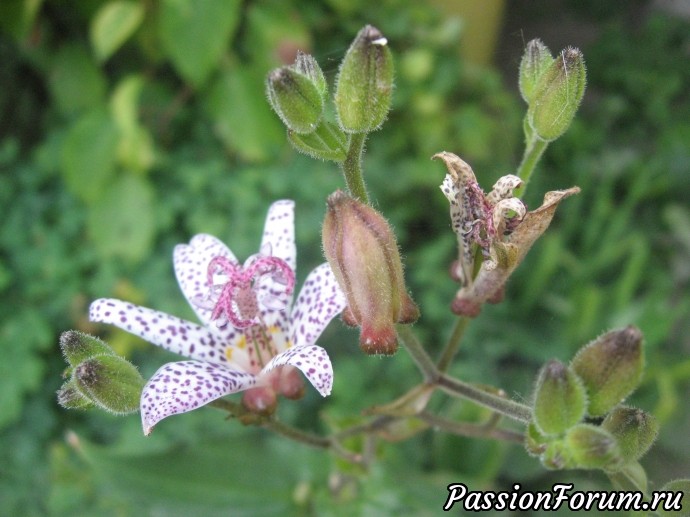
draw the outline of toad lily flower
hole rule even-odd
[[[148,435],[156,423],[169,416],[193,410],[223,396],[245,390],[243,403],[254,412],[268,412],[275,407],[277,394],[295,399],[302,394],[303,386],[296,369],[302,372],[322,396],[330,395],[333,379],[332,365],[326,351],[314,343],[332,318],[342,311],[347,303],[327,263],[310,272],[293,307],[292,296],[295,281],[296,253],[294,241],[294,203],[284,199],[273,204],[269,210],[262,239],[261,252],[240,265],[231,251],[215,237],[203,234],[195,236],[190,243],[176,246],[174,253],[174,268],[180,287],[203,326],[160,312],[115,299],[98,299],[90,305],[90,320],[115,325],[154,344],[192,359],[163,365],[144,386],[140,406],[144,432]]]
[[[441,159],[446,165],[448,172],[441,186],[441,190],[449,201],[452,227],[458,238],[458,259],[451,269],[451,275],[462,284],[451,306],[454,313],[475,318],[479,314],[482,304],[500,299],[506,281],[524,258],[531,247],[549,226],[558,205],[562,200],[581,191],[578,187],[560,191],[546,192],[542,206],[533,211],[528,211],[521,200],[513,196],[513,190],[522,185],[522,180],[515,175],[506,175],[498,180],[488,195],[480,187],[470,166],[454,154],[442,151],[433,157]]]

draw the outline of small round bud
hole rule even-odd
[[[261,386],[259,387],[251,388],[243,393],[242,399],[242,403],[246,409],[255,414],[262,416],[270,416],[277,410],[277,398],[274,388],[267,386]]]
[[[344,131],[350,133],[370,132],[379,128],[385,120],[391,105],[394,69],[392,56],[385,37],[377,28],[367,25],[358,34],[351,45],[340,67],[334,99],[339,123]]]
[[[277,390],[280,395],[292,400],[299,400],[305,395],[305,389],[303,377],[298,369],[291,366],[285,366],[280,371],[277,386]]]
[[[60,337],[60,347],[66,360],[71,366],[75,366],[88,359],[97,355],[115,355],[114,351],[104,342],[97,338],[75,330],[71,330],[62,333]]]
[[[642,333],[635,327],[629,326],[623,329],[611,331],[601,336],[578,351],[571,363],[571,367],[584,383],[589,399],[588,414],[595,417],[604,415],[620,403],[637,388],[641,379],[644,367],[644,358],[642,346]]]
[[[623,458],[617,440],[609,431],[590,424],[579,424],[569,430],[565,438],[566,449],[573,462],[575,467],[586,469],[602,469],[614,471],[619,469],[623,463]]]
[[[324,107],[324,99],[320,90],[320,86],[315,83],[312,78],[299,72],[294,67],[282,67],[271,72],[268,77],[266,85],[267,96],[274,110],[279,116],[285,125],[292,131],[302,134],[307,134],[316,130],[322,115]]]
[[[639,409],[621,406],[616,408],[608,414],[602,423],[602,427],[610,432],[618,441],[622,455],[626,462],[635,461],[642,457],[649,449],[655,440],[659,430],[659,424],[653,416]]]
[[[319,93],[322,99],[326,99],[327,89],[327,83],[323,72],[314,57],[301,51],[298,51],[294,64],[291,66],[298,72],[309,78]]]
[[[690,500],[690,479],[676,479],[665,484],[661,489],[662,492],[670,493],[673,494],[673,499],[675,503],[674,508],[667,509],[667,505],[665,503],[661,508],[657,508],[657,513],[662,516],[675,517],[686,517],[690,516],[690,506],[687,501]]]
[[[541,370],[535,387],[533,419],[539,430],[546,435],[559,435],[575,425],[584,417],[586,409],[586,393],[582,382],[572,370],[556,360],[550,360]]]
[[[67,409],[90,409],[94,407],[94,404],[85,396],[81,393],[73,381],[69,380],[63,384],[63,386],[58,390],[57,395],[58,403],[63,407]]]

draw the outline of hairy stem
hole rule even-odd
[[[515,190],[515,197],[523,197],[525,193],[530,178],[543,153],[548,146],[548,142],[541,139],[534,135],[526,146],[522,161],[518,168],[518,172],[517,174],[523,181],[523,185],[519,188]]]
[[[441,373],[446,372],[452,361],[458,349],[465,331],[470,321],[470,318],[461,316],[456,321],[451,335],[437,363],[437,368]]]
[[[463,436],[491,439],[520,443],[524,443],[524,436],[520,433],[510,430],[494,428],[492,425],[461,422],[456,422],[431,413],[427,411],[423,411],[417,416],[436,429]]]
[[[362,167],[362,157],[367,133],[354,133],[350,135],[348,148],[345,160],[341,163],[341,167],[348,190],[351,195],[362,202],[368,204],[369,200],[363,176]]]
[[[528,423],[531,418],[531,408],[526,405],[488,392],[482,389],[454,378],[441,374],[437,381],[438,386],[447,393],[454,396],[458,396],[472,401],[477,404],[488,408],[507,417],[523,423]]]
[[[412,331],[409,325],[404,325],[400,324],[395,326],[397,327],[398,335],[412,358],[424,376],[424,380],[428,383],[434,383],[439,376],[439,372],[433,361],[424,349],[422,345]]]

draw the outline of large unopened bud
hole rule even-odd
[[[350,133],[370,132],[379,128],[386,119],[391,104],[394,72],[393,59],[385,37],[377,28],[367,25],[360,31],[351,45],[340,67],[334,99],[339,123],[343,131]]]
[[[346,323],[361,326],[360,346],[366,354],[393,354],[397,349],[397,337],[394,323],[412,323],[419,317],[419,310],[406,291],[401,260],[394,234],[384,217],[371,207],[350,197],[341,191],[337,191],[328,198],[328,208],[323,227],[322,236],[325,255],[348,301],[348,307],[342,315]]]
[[[139,410],[140,395],[144,385],[144,381],[136,367],[123,358],[113,355],[99,355],[82,362],[74,368],[72,379],[72,386],[94,405],[114,414],[121,415],[135,412]],[[64,398],[65,394],[64,388],[59,394]]]
[[[584,347],[576,354],[572,361],[571,367],[582,380],[587,390],[589,399],[588,410],[589,415],[594,417],[603,416],[620,403],[637,388],[641,380],[644,367],[644,358],[642,346],[642,335],[640,330],[633,326],[629,326],[623,329],[615,330],[606,333]]]
[[[522,57],[519,69],[519,86],[520,92],[524,100],[529,104],[532,102],[537,85],[545,70],[553,63],[554,59],[551,55],[549,50],[540,39],[533,39],[528,43],[525,51]]]
[[[552,141],[562,135],[570,125],[584,95],[586,80],[586,73],[583,55],[578,49],[569,47],[563,50],[557,58],[541,74],[529,101],[528,120],[531,127],[543,141]]]

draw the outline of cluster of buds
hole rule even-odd
[[[556,469],[569,468],[602,469],[608,472],[616,472],[633,467],[652,445],[658,432],[658,425],[653,416],[639,409],[620,405],[637,387],[641,379],[644,363],[641,332],[634,326],[606,333],[582,348],[567,366],[555,360],[549,361],[541,370],[535,386],[533,417],[527,432],[526,445],[528,451],[538,456],[547,468]]]
[[[526,130],[533,133],[543,141],[553,141],[562,135],[570,125],[584,95],[586,83],[586,73],[583,55],[579,49],[569,47],[561,51],[557,58],[552,57],[550,51],[538,38],[529,42],[520,64],[519,83],[520,92],[528,107]]]
[[[268,76],[266,86],[267,96],[271,105],[288,129],[288,139],[297,150],[318,159],[342,162],[346,159],[349,135],[356,133],[367,133],[378,129],[386,118],[391,106],[394,70],[392,56],[385,37],[373,26],[367,25],[357,34],[341,64],[337,78],[333,100],[336,112],[337,124],[325,120],[324,113],[327,99],[328,89],[322,70],[311,55],[299,51],[294,64],[273,70]]]
[[[138,412],[140,397],[145,382],[135,366],[118,355],[105,343],[99,339],[81,332],[72,330],[62,333],[60,340],[60,346],[64,356],[69,364],[65,374],[68,379],[58,391],[58,402],[64,407],[70,409],[86,409],[97,407],[113,414],[121,415]]]
[[[397,336],[394,323],[412,323],[418,319],[419,311],[406,290],[401,259],[395,237],[385,218],[373,208],[349,196],[341,191],[336,191],[327,199],[328,208],[322,231],[324,253],[349,304],[343,313],[343,319],[347,324],[361,327],[359,346],[366,354],[394,354],[397,349]]]

